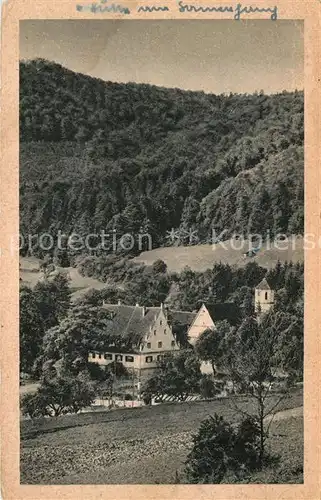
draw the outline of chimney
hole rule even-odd
[[[144,317],[146,313],[146,309],[145,306],[142,306],[142,316]]]
[[[118,300],[118,301],[117,305],[120,306],[121,304],[121,300]]]
[[[161,310],[165,309],[164,308],[164,304],[162,302],[160,306]]]
[[[140,304],[136,303],[135,307],[139,307],[139,305]]]

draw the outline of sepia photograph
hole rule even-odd
[[[304,20],[250,20],[178,19],[110,20],[27,19],[19,21],[19,312],[20,481],[21,485],[200,484],[304,484],[303,380],[304,364],[304,253],[319,244],[312,234],[304,234]]]

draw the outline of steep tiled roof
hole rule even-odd
[[[147,307],[110,304],[103,304],[103,307],[112,313],[112,316],[110,324],[110,330],[113,335],[122,336],[125,342],[128,341],[134,346],[139,346],[144,337],[149,331],[149,330],[160,311],[160,307]]]
[[[178,323],[183,325],[190,326],[197,314],[196,312],[182,311],[168,311],[168,319],[170,324]]]
[[[223,303],[217,303],[213,304],[205,303],[205,305],[214,323],[217,321],[228,320],[230,324],[235,325],[239,322],[241,315],[240,308],[234,303],[227,302]]]
[[[122,336],[124,340],[124,342],[129,343],[134,347],[138,347],[142,341],[146,334],[148,334],[155,320],[161,311],[161,307],[151,307],[133,306],[113,304],[108,304],[104,303],[103,307],[113,314],[110,321],[109,330],[111,335]],[[171,311],[164,307],[164,313],[167,317],[170,325],[178,323],[188,326],[192,323],[196,313],[181,311]]]
[[[260,290],[270,290],[271,288],[266,279],[267,278],[263,278],[263,279],[255,288],[255,289]]]

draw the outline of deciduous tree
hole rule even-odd
[[[199,392],[199,385],[201,377],[200,364],[194,354],[189,350],[183,350],[173,354],[164,356],[163,360],[159,362],[158,370],[146,383],[142,390],[142,394],[162,397],[167,395],[176,397],[183,401],[191,394],[195,392]]]
[[[95,394],[92,384],[87,380],[81,377],[55,377],[51,379],[44,378],[35,395],[28,394],[22,398],[21,407],[24,414],[28,414],[30,417],[41,416],[59,416],[66,413],[78,413],[81,409],[91,405],[93,403]]]

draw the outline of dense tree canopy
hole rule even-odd
[[[304,281],[304,268],[303,263],[294,264],[290,262],[280,263],[268,270],[259,266],[256,262],[250,262],[241,268],[226,264],[218,263],[204,272],[196,272],[187,267],[180,273],[158,273],[151,267],[134,264],[127,259],[112,265],[110,258],[94,258],[86,257],[78,267],[82,274],[92,276],[110,283],[102,290],[90,291],[87,296],[81,298],[79,302],[101,304],[103,299],[107,302],[115,303],[119,300],[130,305],[137,303],[148,306],[159,305],[166,300],[167,305],[172,309],[192,311],[199,308],[203,302],[216,303],[228,302],[233,303],[238,307],[231,310],[229,317],[230,321],[238,322],[240,313],[246,316],[254,315],[254,288],[262,279],[265,275],[272,287],[276,292],[276,306],[284,310],[290,310],[295,311],[297,304],[303,299]]]
[[[216,95],[130,83],[124,84],[106,82],[72,72],[58,65],[41,60],[20,63],[21,217],[21,232],[25,235],[49,231],[56,239],[58,230],[67,235],[74,231],[81,235],[103,230],[112,231],[119,237],[125,234],[151,234],[153,247],[172,244],[167,232],[174,228],[179,236],[174,243],[192,244],[212,238],[212,230],[229,233],[238,232],[303,233],[303,92],[286,92],[269,96],[262,93],[250,95]],[[56,256],[68,264],[74,253],[91,253],[86,249],[69,250],[69,256],[61,249]],[[41,254],[35,242],[33,252]],[[145,238],[142,248],[149,244]],[[138,251],[137,240],[133,251]],[[107,243],[113,247],[112,238]],[[97,246],[93,239],[90,246]]]
[[[195,348],[196,352],[200,359],[211,362],[214,375],[216,372],[216,368],[215,363],[220,361],[224,353],[224,349],[225,347],[224,342],[225,336],[229,333],[230,327],[229,323],[225,320],[226,321],[219,322],[215,325],[215,329],[208,329],[203,332],[198,339],[196,343]]]
[[[93,350],[106,350],[111,343],[122,343],[122,337],[116,339],[110,335],[110,331],[109,326],[110,316],[109,312],[100,307],[96,307],[89,305],[75,306],[70,309],[68,315],[58,325],[51,328],[45,334],[43,343],[41,353],[37,360],[37,369],[39,373],[56,374],[62,374],[66,372],[77,374],[81,371],[85,370],[87,365],[88,351]]]
[[[34,293],[30,288],[23,286],[20,290],[20,323],[19,327],[20,331],[20,371],[29,373],[32,370],[33,364],[41,349],[45,328],[44,320],[41,315],[38,303]]]
[[[49,279],[45,279],[37,283],[33,291],[36,300],[46,329],[56,325],[66,316],[70,306],[70,296],[71,292],[69,288],[68,277],[62,273],[58,273]]]

